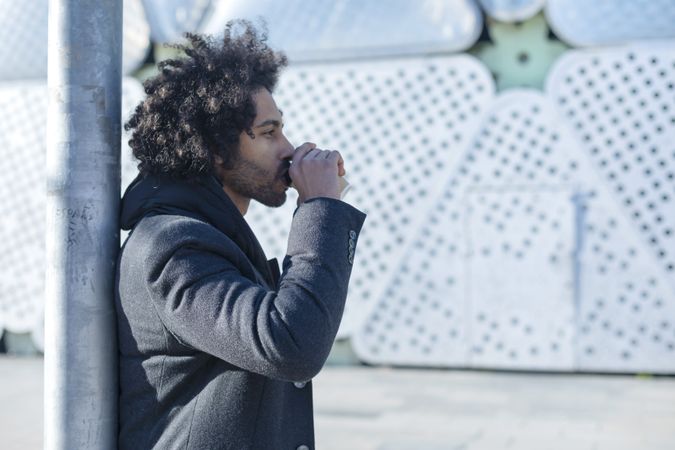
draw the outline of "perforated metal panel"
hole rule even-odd
[[[382,289],[391,269],[397,262],[424,212],[431,207],[441,186],[439,182],[465,148],[482,114],[493,99],[494,87],[490,74],[476,59],[466,56],[447,58],[407,59],[373,63],[331,64],[293,67],[283,75],[275,98],[284,115],[287,135],[294,144],[311,141],[324,148],[339,149],[345,157],[347,176],[353,187],[346,200],[370,215],[359,238],[347,305],[339,336],[345,336],[362,317]],[[246,217],[269,256],[283,257],[296,198],[292,196],[284,207],[274,210],[253,203]]]
[[[140,67],[146,58],[150,49],[150,28],[147,22],[146,17],[141,0],[124,0],[123,5],[123,73],[130,74]]]
[[[290,0],[282,2],[271,0],[248,0],[224,1],[214,2],[214,11],[201,30],[208,34],[220,34],[228,20],[239,18],[255,19],[262,17],[267,21],[270,32],[270,41],[274,46],[284,50],[292,60],[320,60],[381,55],[418,54],[422,52],[453,51],[465,50],[475,43],[482,30],[482,15],[474,0],[428,0],[421,2],[410,0],[392,0],[385,3],[374,0],[320,0],[309,2],[298,0]]]
[[[41,83],[17,83],[4,84],[0,88],[0,163],[0,242],[0,325],[14,332],[26,332],[32,330],[43,308],[44,288],[45,174],[45,148],[47,95],[46,86]]]
[[[150,27],[152,40],[158,43],[174,42],[180,40],[184,32],[196,32],[212,6],[212,0],[142,0],[148,22]]]
[[[131,137],[131,131],[127,132],[122,127],[121,164],[121,190],[123,194],[126,188],[137,175],[139,170],[137,168],[138,162],[133,156],[132,151],[128,144],[128,142]],[[134,80],[128,79],[123,86],[123,94],[121,108],[121,115],[124,123],[131,117],[136,107],[145,97],[145,93],[141,84]]]
[[[0,62],[0,80],[47,79],[47,69],[48,38],[47,33],[48,9],[48,0],[24,0],[20,1],[0,0]],[[150,48],[149,29],[140,0],[125,0],[124,5],[123,52],[123,73],[131,73],[144,61]]]
[[[14,80],[40,78],[46,78],[47,58],[47,38],[48,0],[24,0],[19,2],[10,0],[0,0],[0,62],[0,80]]]
[[[537,14],[544,6],[546,0],[479,0],[482,7],[489,16],[497,20],[507,22],[515,22],[527,20]]]
[[[641,39],[659,39],[675,37],[675,2],[667,0],[547,0],[545,11],[549,24],[559,38],[572,45],[585,46],[619,44]]]
[[[583,143],[585,149],[623,207],[654,256],[669,275],[675,279],[675,42],[659,45],[635,46],[618,49],[567,53],[552,70],[547,83],[548,96],[556,102],[574,128],[574,133]]]
[[[590,157],[596,171],[603,179],[628,221],[625,231],[619,232],[613,222],[606,222],[602,228],[588,230],[589,240],[595,238],[595,242],[588,247],[587,271],[605,271],[612,267],[643,266],[643,271],[652,275],[637,280],[621,275],[606,291],[589,287],[597,295],[582,305],[582,365],[601,368],[613,363],[599,347],[611,343],[627,364],[637,359],[672,368],[675,356],[672,352],[675,341],[675,324],[673,320],[672,307],[675,297],[675,42],[657,44],[637,45],[621,48],[571,52],[561,59],[552,70],[547,83],[547,94],[567,119],[586,154]],[[635,236],[636,242],[630,247],[620,246],[621,252],[603,237],[625,233]]]
[[[575,305],[574,298],[575,208],[572,189],[540,187],[521,189],[508,188],[469,190],[464,197],[465,234],[467,255],[467,295],[469,330],[469,361],[472,366],[477,367],[572,369],[574,365]]]
[[[640,352],[630,351],[635,332],[653,333],[675,313],[675,294],[663,269],[648,252],[643,241],[578,140],[546,99],[536,92],[515,92],[502,95],[456,170],[450,177],[442,194],[418,231],[364,326],[352,339],[358,355],[366,361],[395,364],[452,365],[477,365],[488,367],[535,368],[574,368],[593,370],[675,370],[675,353],[672,348],[673,332],[661,333],[660,341],[643,339],[639,340]],[[503,233],[500,251],[481,256],[481,261],[471,261],[467,226],[476,224],[476,218],[467,217],[467,209],[462,200],[483,187],[504,191],[515,187],[535,194],[552,186],[569,186],[576,194],[577,252],[576,325],[583,324],[576,336],[574,367],[570,363],[569,302],[564,299],[569,294],[568,277],[564,269],[568,257],[570,231],[567,220],[572,213],[559,196],[539,203],[541,217],[529,224],[530,246],[540,233],[544,251],[535,260],[547,254],[554,256],[540,266],[542,277],[557,280],[541,296],[546,296],[560,321],[547,331],[526,312],[529,295],[524,295],[519,314],[491,315],[476,309],[476,305],[486,308],[490,295],[477,297],[473,285],[483,280],[471,278],[469,269],[504,271],[504,242],[510,252],[522,251],[525,242],[521,232]],[[505,342],[520,331],[525,331],[520,349],[511,355]],[[546,333],[547,341],[537,343],[537,352],[528,351],[536,330]],[[487,327],[494,329],[489,341],[478,350],[475,344]],[[505,230],[508,225],[503,214],[500,219]],[[517,213],[512,207],[510,222]],[[632,305],[643,301],[638,309]],[[646,299],[640,300],[643,291]]]
[[[42,315],[44,302],[45,242],[45,214],[46,202],[45,179],[45,151],[48,87],[42,82],[16,82],[0,84],[0,147],[2,154],[0,161],[0,215],[3,219],[0,223],[0,279],[0,326],[14,332],[34,332],[36,343],[41,344]],[[127,113],[131,109],[130,105],[139,102],[143,89],[135,79],[125,79],[123,85],[123,112]],[[125,143],[123,143],[123,153],[129,153]]]

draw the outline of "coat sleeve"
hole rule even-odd
[[[269,291],[244,276],[240,268],[246,266],[244,256],[234,244],[213,228],[204,224],[198,233],[182,230],[173,230],[158,238],[157,246],[145,263],[148,290],[154,306],[163,324],[174,337],[184,344],[213,355],[238,367],[272,378],[290,381],[306,381],[319,372],[328,356],[342,316],[357,238],[365,218],[364,214],[344,202],[319,197],[300,205],[294,215],[278,291]],[[163,246],[162,241],[172,244]]]

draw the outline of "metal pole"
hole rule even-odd
[[[117,425],[117,357],[115,313],[113,299],[115,261],[119,245],[118,222],[120,183],[120,119],[122,26],[122,0],[49,0],[49,56],[48,71],[49,105],[47,141],[47,262],[45,316],[45,449],[116,449]]]

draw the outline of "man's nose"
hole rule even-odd
[[[291,143],[289,141],[284,134],[282,146],[283,144],[283,147],[281,153],[281,159],[287,160],[291,159],[295,149]]]

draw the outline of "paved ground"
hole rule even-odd
[[[0,358],[0,448],[4,450],[19,450],[42,449],[43,416],[42,397],[43,391],[42,380],[43,364],[41,358],[14,358],[4,356]]]
[[[417,370],[355,367],[327,367],[314,381],[317,446],[318,450],[474,450],[479,449],[568,450],[671,450],[675,449],[675,378],[641,378],[625,376],[545,375],[464,371]],[[0,361],[0,448],[4,450],[38,449],[42,447],[42,359],[21,359],[2,357]]]

